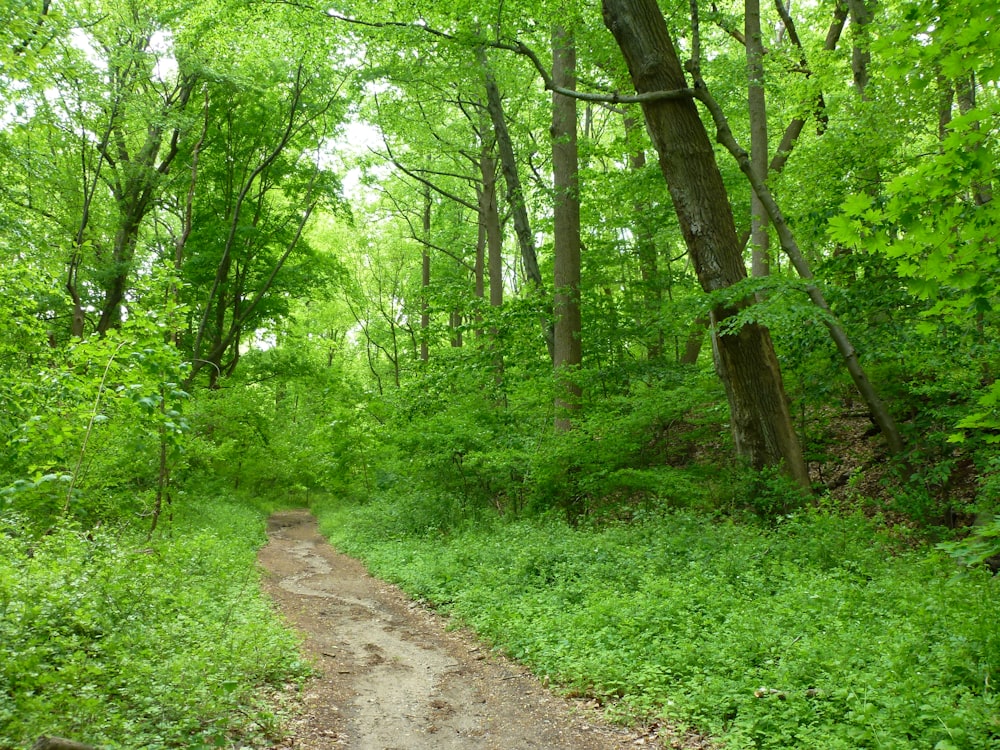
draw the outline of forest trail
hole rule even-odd
[[[361,563],[336,551],[320,536],[315,518],[305,510],[276,513],[268,522],[269,542],[258,555],[264,571],[264,586],[288,622],[303,635],[305,652],[315,665],[319,676],[307,682],[302,715],[296,718],[284,747],[305,750],[344,748],[351,750],[500,750],[614,750],[664,746],[653,734],[631,732],[605,724],[594,706],[556,697],[524,668],[496,654],[465,632],[446,629],[446,620],[408,599],[398,588],[369,576]]]

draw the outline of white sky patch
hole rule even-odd
[[[152,77],[162,83],[170,83],[176,80],[178,72],[178,65],[176,59],[173,55],[174,41],[171,32],[164,30],[154,32],[151,36],[148,47],[149,51],[155,55],[156,62],[152,72]]]
[[[261,351],[267,351],[273,348],[277,345],[277,339],[276,334],[267,329],[259,328],[241,345],[241,351],[244,352],[252,350]]]
[[[376,149],[382,146],[383,140],[381,131],[374,124],[353,120],[345,126],[343,134],[335,141],[335,145],[338,149],[343,149],[356,154],[364,153],[371,149]]]
[[[96,68],[102,71],[107,71],[108,67],[107,60],[99,53],[98,48],[90,34],[86,30],[79,28],[73,28],[70,33],[70,44],[75,48],[83,53],[86,60]]]
[[[356,346],[360,343],[367,321],[363,322],[358,322],[348,330],[345,336],[348,343],[352,347]]]
[[[368,155],[373,151],[381,151],[384,145],[381,131],[373,124],[356,120],[352,120],[345,124],[341,134],[322,145],[317,156],[317,162],[321,168],[341,173],[344,195],[351,201],[366,201],[374,199],[370,192],[362,183],[363,175],[361,167],[353,165],[356,160]],[[392,169],[387,165],[374,167],[374,172],[379,173],[384,170],[386,177]]]
[[[0,97],[0,131],[5,130],[15,123],[26,123],[35,113],[35,103],[29,98],[18,95],[28,89],[30,84],[26,81],[9,79],[5,76],[0,76],[0,86],[4,91],[4,95],[13,94],[10,101],[3,101],[3,97]]]

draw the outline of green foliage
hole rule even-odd
[[[996,515],[984,524],[976,528],[972,534],[964,540],[938,543],[938,548],[942,549],[962,563],[970,566],[981,565],[988,561],[999,562],[993,559],[1000,557],[1000,515]],[[997,564],[991,566],[996,570]]]
[[[1000,390],[1000,381],[991,384],[979,398],[977,404],[979,410],[961,419],[956,426],[962,430],[949,438],[953,442],[963,442],[966,438],[966,430],[979,431],[984,441],[989,444],[996,444],[1000,441]]]
[[[481,365],[465,362],[462,354],[429,363],[398,391],[378,400],[386,409],[379,421],[392,422],[392,429],[378,428],[374,459],[380,473],[377,489],[424,497],[452,497],[473,517],[488,507],[502,515],[541,512],[555,508],[574,518],[597,514],[625,517],[655,497],[679,507],[710,506],[714,482],[696,467],[684,467],[694,456],[698,439],[715,440],[720,432],[717,384],[706,376],[668,365],[578,370],[576,377],[588,395],[570,433],[553,433],[552,374],[544,363],[534,367],[504,366],[502,380],[493,376],[496,358],[487,350],[479,353]]]
[[[258,498],[278,492],[305,503],[315,494],[334,492],[350,493],[369,480],[369,452],[372,445],[371,424],[358,400],[355,378],[334,355],[343,342],[317,335],[303,338],[294,326],[286,335],[288,339],[285,347],[247,353],[240,373],[226,380],[224,388],[199,392],[187,412],[192,427],[183,456],[185,467],[182,478],[211,483]]]
[[[441,534],[432,529],[395,525],[413,506],[388,495],[367,506],[332,505],[322,511],[323,528],[341,548],[363,557],[376,573],[401,583],[410,593],[444,607],[502,649],[573,694],[593,696],[606,703],[612,717],[650,719],[661,716],[717,734],[728,748],[799,748],[926,747],[991,748],[1000,737],[992,682],[1000,651],[994,613],[1000,602],[998,579],[979,572],[956,578],[951,567],[923,549],[902,553],[867,521],[814,510],[788,514],[772,529],[721,523],[688,512],[651,513],[624,525],[568,525],[556,516],[485,524]]]
[[[729,481],[726,486],[728,491],[720,504],[723,509],[738,516],[741,511],[747,511],[766,521],[774,521],[779,522],[791,512],[801,508],[809,502],[809,497],[777,467],[756,471],[743,467],[725,472]]]
[[[188,426],[182,412],[189,396],[181,387],[186,367],[176,349],[163,341],[170,319],[152,314],[128,323],[122,332],[50,351],[48,361],[7,375],[9,387],[0,414],[6,451],[0,465],[0,510],[16,510],[41,525],[51,524],[57,517],[71,513],[86,524],[115,521],[124,513],[150,510],[162,450],[169,467],[180,465]]]
[[[305,675],[307,667],[297,659],[295,639],[278,622],[270,605],[258,590],[254,552],[263,539],[261,515],[223,499],[203,497],[197,510],[189,510],[175,521],[170,536],[150,544],[144,540],[145,529],[118,525],[87,531],[65,525],[44,536],[34,537],[25,518],[8,512],[0,516],[0,747],[27,747],[41,734],[65,736],[109,748],[225,747],[240,743],[273,740],[279,721],[268,704],[269,691]]]

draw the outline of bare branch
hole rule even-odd
[[[529,59],[542,79],[546,90],[568,97],[583,101],[615,104],[632,103],[645,103],[690,98],[694,96],[694,90],[686,88],[664,91],[657,91],[631,95],[623,95],[616,92],[608,94],[580,92],[556,85],[547,69],[534,51],[521,41],[488,43],[490,47],[514,52]]]

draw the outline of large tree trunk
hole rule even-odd
[[[643,103],[644,114],[690,255],[703,289],[710,292],[725,288],[747,277],[729,201],[710,141],[693,101],[684,98]],[[747,324],[732,332],[724,332],[716,338],[718,368],[727,392],[731,414],[731,427],[738,454],[754,468],[781,465],[792,479],[806,488],[810,482],[800,446],[794,431],[779,368],[767,328],[756,324]],[[688,86],[662,14],[655,0],[603,0],[604,21],[617,40],[638,93],[683,89]],[[712,314],[714,325],[724,324],[739,308],[716,306]]]
[[[572,429],[572,414],[580,409],[581,390],[574,373],[582,359],[580,293],[581,270],[580,229],[580,208],[578,178],[577,112],[575,98],[553,93],[552,142],[554,190],[554,340],[553,363],[556,376],[555,416],[554,425],[556,431],[564,432]],[[553,30],[553,79],[557,85],[570,89],[575,88],[575,72],[576,56],[573,36],[558,25]]]

